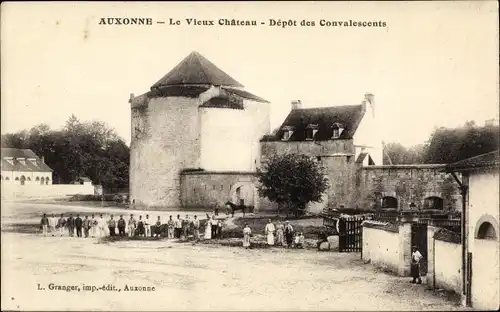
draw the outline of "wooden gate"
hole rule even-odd
[[[420,253],[422,254],[423,258],[420,265],[420,270],[422,275],[426,275],[427,271],[428,264],[428,260],[427,255],[428,257],[427,236],[427,223],[414,223],[411,227],[411,246],[416,246]],[[410,253],[412,252],[410,249]]]
[[[353,217],[348,218],[339,218],[339,252],[362,252],[362,223],[366,218]]]

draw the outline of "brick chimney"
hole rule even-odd
[[[302,105],[301,100],[295,100],[291,102],[291,108],[292,110],[297,109],[301,109],[302,107]]]
[[[364,98],[365,96],[365,101],[368,102],[370,105],[372,113],[372,116],[375,117],[375,102],[374,95],[370,93],[365,93]]]

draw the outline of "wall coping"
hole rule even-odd
[[[397,225],[392,224],[384,222],[380,222],[369,220],[367,220],[362,223],[362,227],[372,228],[394,233],[399,233],[399,226]]]
[[[247,175],[256,176],[258,172],[248,171],[209,171],[201,170],[199,171],[184,171],[179,174],[184,175]]]
[[[438,169],[443,168],[447,165],[445,164],[408,164],[404,165],[379,165],[367,166],[363,166],[362,169]]]
[[[443,228],[440,229],[434,233],[434,239],[450,243],[456,244],[460,244],[461,242],[461,234],[456,232],[451,231]]]

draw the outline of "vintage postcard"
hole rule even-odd
[[[498,310],[500,301],[499,132],[499,46],[498,1],[255,2],[2,2],[1,15],[1,309],[7,311],[273,311]]]

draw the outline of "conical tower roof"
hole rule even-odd
[[[197,52],[193,51],[168,73],[151,87],[152,89],[158,87],[176,85],[215,85],[237,87],[242,87],[244,86],[231,77],[207,59]]]

